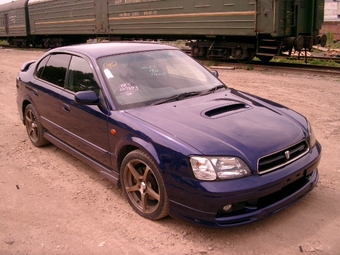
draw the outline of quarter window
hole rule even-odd
[[[37,68],[36,76],[39,78],[41,78],[43,72],[46,64],[50,56],[45,57],[43,60],[41,60]]]

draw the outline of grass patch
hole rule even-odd
[[[332,61],[321,60],[317,59],[307,59],[307,63],[310,65],[320,66],[339,67],[340,67],[340,64],[336,62]],[[303,64],[305,63],[304,58],[302,55],[300,60],[295,59],[283,58],[275,58],[272,60],[270,61],[278,63],[297,64]]]
[[[340,64],[336,62],[332,61],[319,60],[315,59],[316,60],[311,60],[307,62],[311,65],[327,66],[334,67],[340,67]]]
[[[340,49],[340,41],[335,41],[334,38],[334,34],[332,32],[328,31],[326,33],[327,38],[327,42],[326,47],[332,49]]]
[[[303,58],[302,56],[300,60],[296,59],[286,58],[274,58],[270,61],[274,62],[279,63],[296,64],[303,64],[304,62],[304,58],[303,60],[304,56]]]
[[[247,65],[246,70],[251,70],[249,71],[253,70],[254,70],[254,69],[253,65],[249,65],[251,64]]]
[[[198,60],[199,63],[203,65],[209,67],[218,65],[218,62],[213,60]]]

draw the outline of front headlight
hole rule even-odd
[[[214,180],[218,180],[234,179],[243,177],[251,175],[251,171],[245,162],[239,158],[235,157],[207,157],[192,156],[190,159],[191,166],[194,174],[197,179],[202,180],[210,181]]]
[[[309,122],[308,123],[308,140],[310,148],[314,147],[316,143],[316,139],[312,128]]]

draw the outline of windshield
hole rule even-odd
[[[203,92],[222,85],[218,79],[198,63],[184,53],[178,50],[159,50],[157,51],[139,52],[105,57],[98,60],[99,65],[104,76],[111,94],[116,104],[117,109],[121,110],[147,106],[151,105],[158,101],[184,94],[187,95],[199,95],[199,92]]]

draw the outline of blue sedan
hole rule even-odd
[[[318,166],[321,155],[321,149],[306,118],[281,105],[228,87],[218,79],[218,73],[209,71],[194,60],[176,48],[152,43],[132,42],[122,43],[118,42],[69,46],[54,49],[47,52],[38,60],[23,64],[16,81],[18,110],[30,140],[37,147],[52,143],[87,163],[123,190],[131,207],[140,215],[151,220],[161,219],[167,215],[194,223],[214,227],[227,227],[253,222],[277,212],[295,202],[313,189],[318,181]]]

